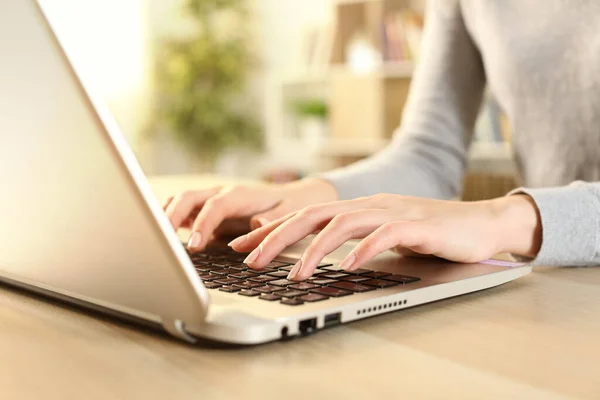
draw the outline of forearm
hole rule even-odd
[[[380,193],[386,193],[437,199],[450,199],[458,196],[460,192],[463,172],[465,167],[464,155],[465,149],[450,149],[439,143],[424,142],[418,137],[398,137],[384,151],[369,159],[359,162],[348,167],[323,174],[322,178],[330,182],[336,189],[341,199],[348,199],[374,195]]]
[[[402,125],[397,131],[393,141],[383,152],[353,166],[322,175],[335,186],[343,199],[367,196],[379,193],[389,193],[429,198],[446,199],[457,197],[462,187],[462,178],[466,164],[466,155],[485,84],[485,76],[480,55],[465,26],[462,18],[460,2],[456,0],[431,0],[428,4],[422,54],[411,84],[410,93],[402,117]]]

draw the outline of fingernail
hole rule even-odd
[[[251,226],[252,230],[258,229],[267,224],[270,222],[267,218],[263,217],[255,219],[253,219],[251,223]]]
[[[245,242],[247,239],[247,235],[243,235],[243,236],[237,238],[231,241],[228,245],[229,247],[233,247],[238,246]]]
[[[188,248],[193,248],[191,249],[197,248],[200,246],[202,239],[202,237],[200,233],[198,232],[194,232],[191,236],[188,243]]]
[[[262,218],[258,218],[257,221],[260,227],[267,225],[270,221],[266,218],[264,217],[260,217]]]
[[[339,265],[340,268],[344,270],[348,270],[352,267],[355,262],[357,257],[356,256],[354,252],[351,252]]]
[[[291,280],[295,278],[298,274],[302,266],[302,260],[299,260],[294,266],[290,272],[287,277],[288,280]]]
[[[243,263],[248,264],[255,262],[260,255],[262,250],[262,245],[260,245],[260,246],[253,250],[246,258],[243,262]]]

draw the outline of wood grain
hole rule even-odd
[[[224,348],[206,344],[192,348],[169,338],[5,287],[0,287],[0,397],[6,399],[143,399],[330,398],[368,399],[373,398],[600,398],[600,268],[539,268],[531,275],[498,288],[397,312],[332,329],[301,339],[247,348]],[[177,187],[211,185],[214,179],[196,178],[157,179],[153,181],[160,198]]]

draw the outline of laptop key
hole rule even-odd
[[[243,289],[249,289],[260,286],[263,284],[259,283],[248,281],[243,282],[234,284],[232,285]]]
[[[361,275],[363,276],[373,278],[380,278],[392,275],[391,273],[380,271],[374,271]]]
[[[255,297],[261,295],[261,293],[253,290],[243,290],[237,293],[240,295],[248,297]]]
[[[280,300],[281,298],[281,297],[275,294],[262,294],[259,298],[259,299],[269,301],[273,301]]]
[[[386,280],[390,280],[399,283],[406,284],[414,282],[421,280],[417,277],[408,276],[399,274],[394,274],[396,275],[387,276],[382,279]]]
[[[202,280],[204,282],[209,282],[214,280],[220,278],[219,276],[208,274],[204,273],[206,274],[199,274],[199,276]]]
[[[212,264],[208,261],[204,259],[196,259],[192,258],[192,263],[196,266],[208,266]]]
[[[238,273],[230,275],[230,277],[239,279],[243,279],[256,276],[255,275],[255,274],[247,272],[242,272]]]
[[[209,289],[214,289],[222,287],[223,285],[218,283],[212,282],[206,282],[205,281],[204,286]]]
[[[233,269],[240,271],[244,271],[248,269],[248,266],[244,264],[234,263],[233,263],[229,265],[228,268]]]
[[[273,261],[266,266],[269,268],[277,268],[284,267],[292,265],[292,264],[288,262],[277,261]]]
[[[319,287],[318,285],[306,282],[300,282],[300,283],[293,285],[288,286],[288,288],[294,289],[297,290],[308,290],[313,289]]]
[[[315,279],[311,279],[310,278],[309,283],[311,283],[319,285],[327,285],[329,284],[338,282],[337,280],[324,278],[317,278]]]
[[[328,271],[320,269],[319,270],[318,268],[313,271],[313,276],[315,276],[329,272],[331,271]]]
[[[378,288],[385,288],[395,286],[399,284],[398,282],[389,281],[381,279],[373,279],[366,281],[360,283],[362,284],[372,286],[374,286]]]
[[[269,282],[270,285],[281,286],[286,286],[298,283],[296,282],[285,279],[279,279],[281,280],[277,280]]]
[[[329,299],[329,297],[321,294],[314,293],[310,293],[303,296],[296,298],[305,302],[315,302],[322,301],[328,299]]]
[[[289,298],[295,297],[303,295],[308,294],[307,292],[296,290],[283,290],[285,291],[281,291],[277,292],[277,295],[284,297]]]
[[[304,301],[300,300],[297,298],[290,298],[288,299],[282,299],[280,303],[285,305],[296,306],[304,304]]]
[[[339,279],[344,277],[349,276],[349,274],[340,272],[330,272],[322,274],[318,277],[322,277],[332,279]]]
[[[349,290],[353,292],[360,292],[358,293],[365,292],[375,290],[376,288],[372,286],[368,286],[363,284],[350,282],[339,282],[337,283],[331,284],[330,287],[341,289]]]
[[[263,293],[270,293],[280,291],[282,291],[286,289],[283,287],[267,285],[265,285],[263,286],[253,288],[254,291],[257,291]]]
[[[289,272],[287,271],[277,271],[275,272],[271,272],[267,274],[267,275],[278,278],[284,278],[288,276]]]
[[[219,291],[227,292],[231,293],[238,292],[242,289],[237,287],[231,286],[224,286],[220,288],[219,287]]]
[[[359,268],[353,271],[345,271],[349,274],[354,275],[361,275],[369,273],[374,272],[373,270]]]
[[[217,270],[212,270],[211,273],[212,273],[225,276],[228,275],[234,274],[240,272],[235,270],[229,269],[215,269]]]
[[[190,258],[193,260],[207,260],[209,257],[209,255],[201,253],[190,253]]]
[[[329,272],[337,272],[344,271],[338,266],[340,265],[331,265],[323,267],[318,267]]]
[[[223,269],[224,268],[213,266],[214,265],[211,265],[207,266],[201,267],[202,270],[213,272],[211,271],[219,271]]]
[[[224,285],[231,285],[233,284],[242,282],[241,280],[234,278],[220,278],[214,281],[215,282]]]
[[[365,281],[371,279],[367,277],[363,277],[359,275],[352,275],[345,277],[341,278],[341,281],[352,282],[357,283]]]
[[[265,283],[276,280],[277,278],[265,275],[258,275],[260,276],[255,276],[251,278],[248,278],[248,280],[255,282],[261,283]]]
[[[290,272],[292,270],[294,266],[293,265],[289,265],[289,266],[280,267],[279,270],[281,271],[285,271]]]
[[[352,292],[347,290],[335,288],[333,287],[323,287],[319,288],[310,290],[311,293],[315,293],[328,296],[331,297],[340,297],[350,295],[354,293]]]
[[[227,268],[229,267],[229,263],[225,262],[222,262],[219,260],[215,261],[211,264],[217,267],[223,268]]]

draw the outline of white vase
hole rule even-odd
[[[299,127],[300,137],[306,149],[312,153],[319,151],[322,147],[326,138],[328,129],[326,120],[314,117],[305,118],[300,121]]]

